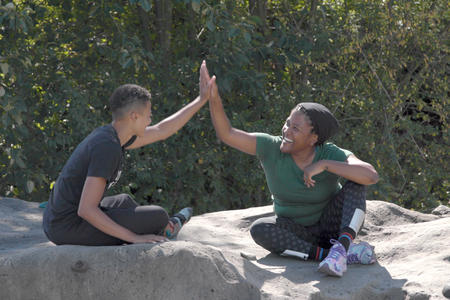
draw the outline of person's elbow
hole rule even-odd
[[[216,131],[216,135],[218,139],[219,139],[226,144],[229,144],[230,142],[231,136],[232,136],[231,132],[232,128],[228,128],[230,129],[225,129]]]
[[[164,141],[170,137],[178,131],[176,128],[171,128],[173,127],[168,126],[162,122],[160,122],[154,126],[154,129],[152,133],[153,134],[152,139],[153,142],[160,141]]]
[[[86,220],[89,219],[90,214],[91,210],[85,205],[80,204],[77,211],[77,215],[82,218]]]
[[[371,185],[376,184],[379,180],[379,176],[376,170],[372,168],[372,169],[367,179],[368,181],[367,185]]]
[[[86,215],[86,210],[81,206],[79,206],[77,211],[77,215],[82,218],[84,219]]]
[[[222,142],[226,144],[227,144],[231,143],[229,141],[229,135],[223,134],[218,134],[216,135],[218,139]]]

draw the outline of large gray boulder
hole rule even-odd
[[[393,204],[380,201],[368,201],[368,212],[363,230],[358,239],[367,241],[375,246],[379,261],[371,266],[351,265],[342,278],[328,277],[316,271],[318,263],[275,256],[261,248],[252,241],[248,231],[250,225],[255,219],[272,214],[271,206],[212,213],[196,216],[185,226],[176,241],[159,244],[148,244],[104,247],[56,246],[47,240],[41,229],[42,211],[37,204],[9,198],[0,198],[0,299],[197,299],[412,299],[441,299],[450,277],[450,218],[441,216],[424,214],[407,210]],[[255,256],[255,260],[243,259],[242,252],[246,253],[248,257]]]

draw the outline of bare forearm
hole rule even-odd
[[[248,154],[252,155],[256,155],[256,136],[250,133],[232,127],[229,120],[225,114],[220,96],[210,98],[210,111],[213,125],[214,125],[217,135],[223,142],[230,146]]]
[[[323,160],[319,162],[323,165],[324,170],[335,174],[357,183],[365,185],[369,185],[374,184],[378,182],[378,174],[371,164],[363,162],[359,164],[349,164],[345,162],[341,162],[330,160]]]
[[[192,117],[206,102],[206,100],[201,100],[199,96],[196,99],[172,115],[163,120],[154,126],[160,127],[159,128],[164,134],[164,139],[172,135],[184,126]]]
[[[223,107],[222,101],[219,95],[213,99],[210,99],[209,105],[210,107],[210,112],[213,125],[216,131],[218,137],[225,142],[227,138],[230,134],[232,128],[228,118],[227,117]]]
[[[124,241],[133,243],[136,236],[136,234],[124,227],[120,225],[115,222],[108,216],[104,213],[97,207],[93,207],[91,208],[85,208],[79,211],[79,216],[101,231],[107,234],[115,237]]]

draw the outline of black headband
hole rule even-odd
[[[339,124],[337,120],[331,112],[324,106],[318,103],[306,102],[297,105],[296,110],[303,112],[307,115],[310,120],[313,127],[314,132],[318,135],[318,139],[317,144],[323,144],[324,142],[335,134],[336,134],[339,128]]]

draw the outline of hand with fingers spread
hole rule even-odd
[[[203,101],[207,101],[211,96],[211,91],[212,81],[209,75],[208,71],[206,67],[206,63],[207,62],[203,61],[200,68],[199,89],[200,87],[200,100]],[[214,79],[215,81],[215,76]]]
[[[221,97],[220,98],[215,76],[210,77],[208,70],[205,63],[205,77],[208,81],[210,85],[210,98],[209,103],[211,118],[214,127],[218,138],[228,145],[246,153],[253,155],[256,155],[256,137],[254,134],[232,127],[230,122],[224,110]]]
[[[204,70],[204,73],[201,72],[201,76],[204,75],[204,79],[208,84],[209,88],[209,92],[210,100],[215,100],[219,97],[217,84],[216,83],[216,76],[214,75],[211,77],[210,78],[209,72],[207,68],[206,63],[207,62],[203,61],[202,66],[202,70]]]

